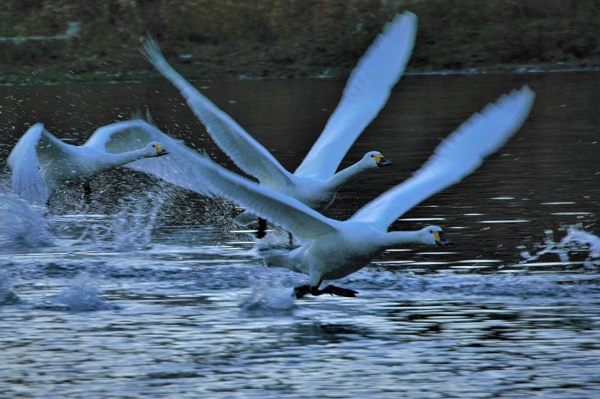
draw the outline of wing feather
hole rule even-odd
[[[254,214],[267,220],[271,220],[292,233],[301,241],[315,238],[321,235],[336,231],[341,222],[327,218],[294,198],[281,194],[231,172],[216,164],[206,157],[200,157],[198,153],[192,161],[195,168],[213,192],[247,209]]]
[[[149,143],[155,141],[160,143],[166,145],[165,141],[172,141],[173,139],[142,119],[131,119],[125,121],[117,122],[100,127],[89,138],[84,145],[86,147],[93,147],[99,150],[114,154],[138,150],[145,147]]]
[[[262,182],[270,182],[274,184],[290,184],[290,173],[275,159],[271,153],[251,136],[236,122],[201,93],[168,64],[155,41],[149,38],[145,38],[143,44],[146,56],[156,69],[178,89],[198,119],[203,123],[212,139],[242,171]]]
[[[525,120],[532,106],[535,94],[526,86],[501,97],[497,102],[488,105],[479,113],[473,115],[439,145],[432,156],[411,178],[389,190],[363,207],[350,218],[352,220],[369,222],[385,230],[399,217],[419,203],[447,187],[458,182],[481,165],[483,159],[501,147],[520,127]]]
[[[42,177],[42,167],[46,164],[51,153],[62,156],[67,145],[56,138],[45,129],[43,123],[36,123],[24,134],[11,151],[7,160],[8,165],[11,170],[11,184],[14,192],[32,204],[40,206],[45,206],[50,195],[50,190],[46,185]],[[38,146],[40,149],[38,157]]]
[[[345,88],[340,102],[328,121],[322,133],[294,174],[300,176],[326,178],[333,176],[346,153],[358,137],[376,116],[386,103],[393,87],[400,78],[410,58],[415,40],[417,24],[417,17],[409,12],[405,12],[386,25],[381,33],[363,56],[352,73]]]
[[[206,156],[188,147],[181,141],[175,139],[164,133],[154,126],[141,119],[133,119],[104,126],[96,130],[85,145],[96,147],[106,152],[117,153],[131,151],[145,147],[149,143],[154,141],[160,143],[169,153],[168,155],[142,159],[123,165],[123,167],[153,175],[179,187],[189,190],[201,195],[208,196],[212,195],[205,183],[203,176],[195,166],[195,159]]]

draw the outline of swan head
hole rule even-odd
[[[170,153],[160,144],[156,142],[151,142],[145,148],[150,157],[166,155]]]
[[[443,231],[441,227],[437,226],[428,226],[422,229],[421,229],[419,233],[422,241],[424,244],[442,246],[453,245],[452,241],[446,238]]]
[[[371,167],[381,167],[385,166],[392,165],[392,162],[385,158],[380,152],[376,151],[370,151],[372,152],[368,152],[363,158],[363,162],[364,161]]]

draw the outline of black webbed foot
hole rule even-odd
[[[310,293],[311,293],[311,289],[309,285],[303,285],[294,288],[294,293],[297,299],[299,299]]]
[[[348,297],[355,297],[359,292],[352,290],[334,286],[335,285],[329,285],[322,290],[319,290],[318,287],[312,287],[308,285],[303,285],[294,288],[294,293],[297,299],[299,299],[305,296],[309,293],[314,296],[318,296],[324,294],[328,294],[337,296]]]
[[[321,293],[327,293],[331,295],[333,295],[345,297],[355,297],[358,293],[359,292],[353,290],[334,286],[335,285],[329,285],[322,290],[321,289]]]

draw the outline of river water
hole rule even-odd
[[[343,165],[356,161],[368,150],[381,150],[395,165],[362,175],[343,189],[328,215],[342,220],[378,194],[407,178],[428,158],[436,144],[470,115],[509,90],[527,84],[538,94],[532,113],[517,135],[470,177],[414,208],[393,225],[393,229],[415,229],[431,223],[442,226],[455,245],[448,248],[411,247],[390,249],[367,267],[337,283],[360,292],[356,298],[322,297],[293,300],[292,287],[306,282],[305,277],[286,270],[265,268],[253,250],[253,234],[237,231],[230,221],[238,209],[225,201],[207,200],[132,171],[114,170],[92,180],[92,201],[85,202],[79,186],[65,188],[52,197],[47,211],[31,208],[9,192],[8,171],[3,173],[0,195],[0,398],[363,398],[369,395],[375,398],[591,398],[600,397],[600,228],[597,223],[600,210],[600,73],[551,73],[540,74],[405,76],[397,86],[384,110],[353,146]],[[233,169],[231,162],[219,152],[175,91],[167,83],[0,87],[0,159],[4,165],[11,147],[32,123],[41,122],[59,137],[81,144],[97,127],[150,110],[155,123],[166,132],[208,152],[218,162]],[[198,82],[197,86],[258,139],[290,170],[300,163],[338,101],[344,82],[329,80]]]

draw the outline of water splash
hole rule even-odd
[[[109,241],[115,244],[115,249],[120,252],[125,252],[145,249],[150,246],[152,233],[162,208],[167,198],[163,196],[150,193],[143,200],[135,202],[133,208],[123,207],[123,209],[117,213],[108,232]]]
[[[144,250],[150,246],[152,239],[152,234],[165,204],[169,199],[169,194],[164,194],[159,190],[148,190],[143,193],[133,192],[119,199],[117,212],[113,214],[79,214],[68,217],[64,216],[52,217],[53,225],[57,231],[57,234],[70,236],[77,235],[73,245],[87,245],[91,243],[94,249],[119,252],[128,252]]]
[[[260,285],[253,288],[252,292],[248,295],[240,298],[239,305],[243,313],[255,315],[257,314],[264,315],[269,315],[276,313],[289,312],[295,308],[295,296],[292,288],[273,287],[264,285]]]
[[[16,195],[11,193],[0,193],[0,219],[2,222],[0,225],[0,249],[6,248],[23,247],[37,247],[51,244],[53,238],[48,229],[47,222],[44,216],[44,211],[42,208],[31,206]]]
[[[522,251],[521,255],[525,260],[520,263],[524,263],[536,261],[546,254],[555,254],[561,261],[565,263],[571,262],[571,258],[574,253],[587,253],[584,265],[588,267],[600,266],[600,237],[588,232],[582,230],[580,226],[571,226],[566,229],[566,234],[558,243],[554,239],[553,230],[545,230],[546,237],[543,244],[536,246],[540,249],[533,254],[529,251]]]
[[[277,227],[273,227],[264,238],[255,241],[253,252],[256,256],[261,257],[283,253],[286,253],[298,247],[298,245],[293,238],[288,232]]]
[[[560,241],[559,246],[566,248],[568,248],[573,245],[581,247],[588,247],[588,255],[590,259],[596,259],[600,262],[600,241],[600,237],[590,233],[580,230],[576,228],[568,228],[567,231],[568,234]]]
[[[12,285],[12,279],[6,273],[0,272],[0,306],[5,305],[9,305],[17,303],[21,300],[20,299],[13,290]]]
[[[66,306],[70,311],[81,312],[101,310],[112,309],[113,307],[102,300],[98,293],[98,290],[95,283],[87,273],[82,273],[77,276],[71,285],[63,291],[56,297],[55,302]]]

